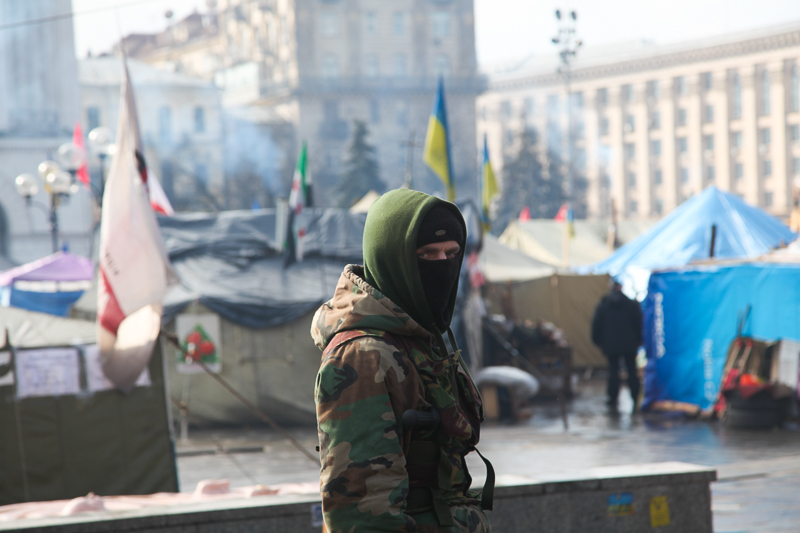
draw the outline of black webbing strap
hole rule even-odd
[[[493,494],[495,486],[495,473],[491,462],[487,459],[475,448],[475,451],[483,461],[486,467],[486,478],[481,495],[481,506],[483,510],[493,510]]]

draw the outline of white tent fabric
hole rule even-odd
[[[480,266],[488,282],[521,281],[549,276],[556,272],[556,268],[549,264],[542,262],[503,244],[495,237],[490,234],[485,234],[483,244],[483,248],[480,255]]]
[[[0,308],[0,323],[8,332],[9,340],[14,347],[27,348],[52,346],[81,345],[95,344],[97,339],[97,331],[95,322],[83,320],[65,318],[11,307]],[[2,342],[5,334],[4,330],[0,332],[0,342]]]

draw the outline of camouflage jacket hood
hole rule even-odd
[[[366,282],[363,278],[364,268],[358,265],[347,265],[340,277],[333,298],[321,306],[315,315],[312,324],[311,335],[317,347],[324,350],[336,334],[349,330],[376,329],[392,334],[406,336],[421,337],[427,340],[432,337],[431,333],[420,325],[388,298]]]

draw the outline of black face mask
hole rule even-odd
[[[437,260],[426,260],[418,259],[418,265],[423,289],[425,293],[429,307],[435,319],[436,326],[441,330],[445,330],[449,325],[451,317],[448,313],[448,306],[452,293],[456,288],[459,275],[459,266],[460,256],[451,259]]]

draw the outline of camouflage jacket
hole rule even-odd
[[[351,265],[345,268],[332,299],[321,306],[314,317],[311,334],[323,354],[315,390],[321,462],[320,483],[325,523],[330,533],[392,532],[421,532],[482,533],[490,531],[477,494],[469,489],[471,480],[463,458],[478,442],[482,410],[478,394],[457,353],[440,358],[435,338],[383,295],[363,280],[361,267]],[[408,457],[410,447],[421,439],[435,442],[438,456],[433,467],[434,489],[452,516],[452,525],[442,528],[432,508],[410,509],[407,501],[410,485]],[[426,410],[436,406],[441,418],[439,429],[432,431],[408,430],[403,427],[401,416],[407,409]]]

